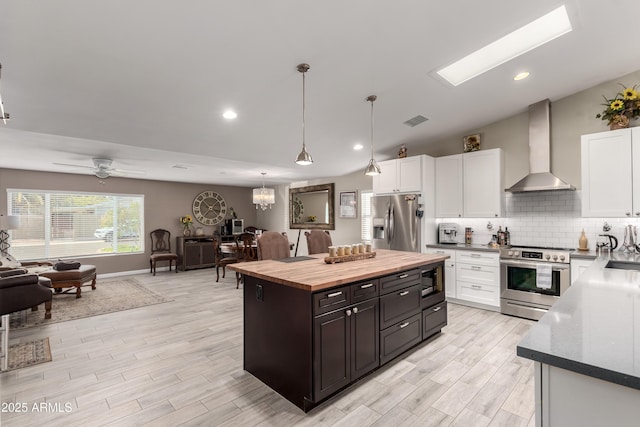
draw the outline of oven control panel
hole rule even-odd
[[[569,263],[570,261],[570,254],[571,250],[565,249],[547,248],[535,248],[514,247],[510,248],[505,248],[501,249],[500,258],[503,259],[511,259],[536,262]]]

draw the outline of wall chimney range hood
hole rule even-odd
[[[515,193],[522,192],[564,190],[575,190],[575,187],[561,180],[550,172],[550,101],[546,99],[529,106],[529,161],[530,173],[509,188],[504,191]]]

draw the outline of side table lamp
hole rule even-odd
[[[0,213],[0,255],[4,256],[8,255],[8,251],[10,247],[8,230],[18,229],[20,221],[18,216],[5,216]]]

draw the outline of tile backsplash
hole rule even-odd
[[[473,227],[473,243],[480,244],[485,244],[489,242],[500,226],[504,230],[506,226],[510,232],[512,245],[523,245],[576,248],[583,228],[588,239],[588,247],[594,251],[598,236],[604,233],[603,226],[606,222],[611,226],[611,230],[605,233],[614,235],[618,238],[619,244],[623,244],[625,227],[630,224],[640,226],[640,219],[632,218],[581,218],[581,191],[550,191],[548,192],[516,193],[505,193],[506,210],[504,218],[440,218],[437,222],[453,222],[459,225],[458,241],[464,242],[464,227]],[[489,224],[493,227],[492,231],[487,228]]]

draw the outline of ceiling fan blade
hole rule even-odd
[[[138,170],[133,170],[114,168],[113,168],[106,169],[110,172],[113,172],[121,174],[130,175],[144,175],[147,173],[146,172]]]
[[[58,165],[72,167],[88,169],[94,169],[96,168],[92,166],[88,166],[72,164],[60,163],[55,162],[52,164]]]

